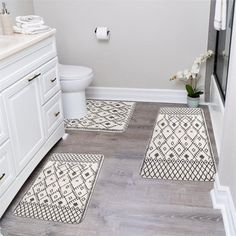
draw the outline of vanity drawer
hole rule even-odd
[[[44,105],[43,110],[44,108],[44,115],[46,130],[46,135],[49,136],[50,136],[63,121],[63,112],[62,105],[61,92],[59,92],[48,102]]]
[[[41,74],[41,77],[39,81],[40,85],[41,101],[43,105],[46,102],[55,94],[60,90],[60,83],[58,71],[58,62],[57,58],[54,58],[54,59],[50,61],[38,69],[38,70]]]
[[[12,152],[11,149],[10,141],[5,142],[0,148],[0,198],[14,180],[16,176]]]

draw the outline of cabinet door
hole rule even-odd
[[[15,174],[15,170],[14,165],[11,147],[9,140],[1,146],[0,147],[0,198],[2,195],[7,189],[14,180],[16,176]]]
[[[44,131],[42,121],[42,114],[39,95],[38,86],[38,78],[33,74],[22,79],[7,89],[3,94],[3,98],[7,115],[8,122],[9,126],[9,134],[14,150],[13,150],[16,163],[16,167],[18,174],[32,158],[42,145],[44,141]]]
[[[6,141],[8,137],[7,127],[7,123],[5,117],[4,107],[3,105],[2,96],[0,96],[0,145],[4,143],[4,141]]]

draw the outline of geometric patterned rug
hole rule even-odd
[[[148,148],[146,152],[146,156],[143,162],[140,174],[143,178],[154,178],[159,179],[180,180],[203,181],[213,181],[216,171],[214,159],[209,137],[205,120],[203,110],[199,108],[186,108],[162,107],[160,110]]]
[[[132,116],[135,106],[135,102],[111,101],[91,100],[87,100],[87,108],[88,112],[87,116],[80,119],[68,119],[64,121],[66,129],[89,131],[96,131],[117,132],[124,132],[128,126],[130,120]]]
[[[89,154],[56,153],[55,153],[48,160],[32,185],[27,191],[22,199],[14,210],[14,214],[18,216],[33,218],[49,221],[53,221],[65,223],[77,224],[82,221],[98,176],[99,171],[101,167],[103,159],[103,155]]]

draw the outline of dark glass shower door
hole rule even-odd
[[[228,72],[230,53],[231,40],[233,24],[234,8],[235,0],[227,0],[227,25],[226,30],[217,32],[217,41],[216,50],[215,55],[216,53],[215,61],[215,65],[214,72],[220,89],[222,94],[223,99],[225,99],[226,92],[227,86]]]

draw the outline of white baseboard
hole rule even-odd
[[[186,102],[186,91],[184,90],[178,90],[156,89],[152,89],[130,88],[123,88],[103,87],[90,87],[86,90],[86,94],[87,98],[93,99],[110,100],[134,101],[147,102],[153,102],[174,103],[180,103],[185,104]],[[201,104],[203,104],[203,97],[201,100]]]
[[[222,213],[224,224],[226,235],[227,236],[236,236],[236,213],[231,193],[229,187],[225,186],[221,186],[220,183],[219,178],[217,173],[216,176],[214,185],[214,189],[211,192],[211,196],[214,209],[220,209]]]

